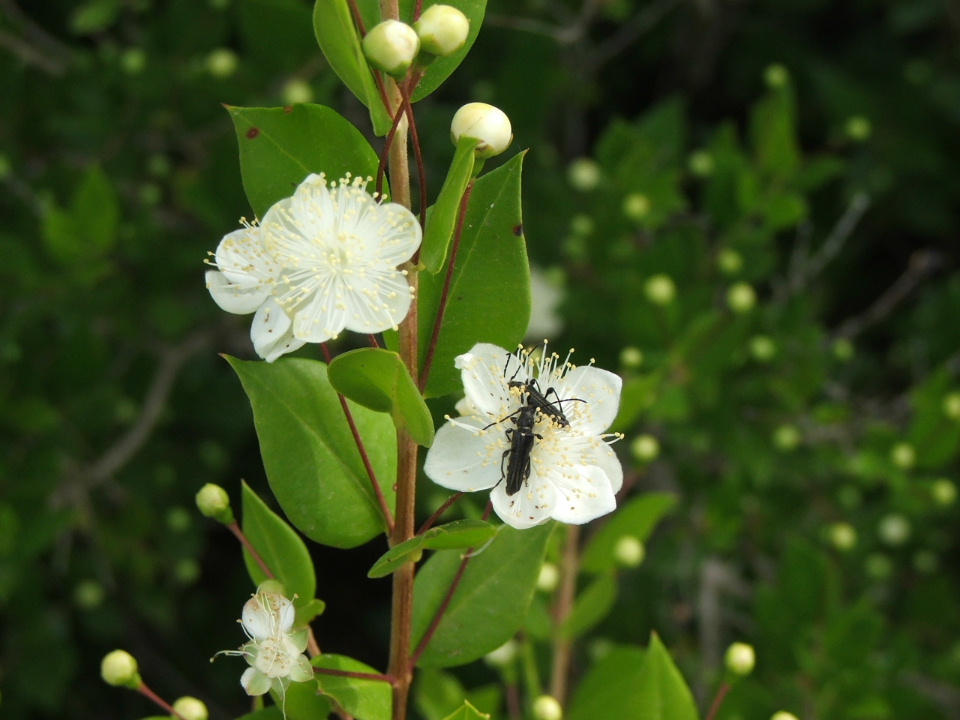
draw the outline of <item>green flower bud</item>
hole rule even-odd
[[[559,570],[554,563],[544,562],[541,568],[538,576],[536,585],[538,590],[545,593],[551,593],[559,586],[560,576]]]
[[[120,63],[123,71],[130,75],[137,75],[141,73],[146,65],[147,56],[143,49],[138,47],[133,47],[124,50],[120,57]]]
[[[891,448],[890,455],[891,462],[899,468],[905,470],[912,468],[915,464],[916,460],[916,452],[914,448],[911,444],[905,442],[901,442],[896,444]]]
[[[387,20],[375,26],[364,37],[362,44],[364,54],[372,66],[395,77],[400,77],[404,75],[418,54],[420,44],[420,40],[415,30],[410,26],[397,20]]]
[[[475,102],[464,105],[456,112],[451,123],[451,136],[453,143],[457,144],[462,137],[477,139],[479,143],[475,151],[478,158],[488,158],[499,154],[508,148],[513,138],[510,120],[504,112],[494,106],[484,103]]]
[[[641,193],[632,193],[624,198],[622,209],[625,216],[631,221],[638,222],[645,218],[649,214],[651,207],[651,202],[648,196]]]
[[[441,57],[452,55],[464,46],[468,38],[470,25],[469,20],[461,10],[451,6],[438,4],[427,8],[413,26],[420,40],[421,49],[428,53]]]
[[[886,516],[881,519],[878,527],[878,533],[882,541],[889,545],[894,547],[902,545],[909,539],[912,529],[909,520],[902,515],[894,513]]]
[[[641,434],[632,441],[630,446],[631,452],[636,459],[643,463],[648,463],[657,458],[660,452],[660,445],[658,440],[655,436],[648,434]]]
[[[236,54],[231,50],[227,48],[219,48],[214,50],[207,56],[206,63],[207,71],[214,77],[220,79],[228,78],[234,74],[239,64],[239,60]]]
[[[196,495],[196,503],[199,510],[204,516],[215,520],[223,524],[231,524],[235,522],[227,492],[222,487],[208,482]]]
[[[851,360],[856,352],[853,344],[848,338],[840,338],[835,340],[832,346],[832,351],[835,358],[843,362]]]
[[[856,142],[861,142],[867,140],[870,136],[872,132],[872,126],[870,122],[867,118],[858,115],[848,118],[845,126],[845,130],[847,137]]]
[[[743,260],[742,256],[738,251],[729,248],[725,248],[717,254],[717,262],[718,266],[723,273],[727,275],[734,275],[740,272],[743,266]]]
[[[126,687],[137,689],[143,684],[138,672],[138,667],[135,658],[126,651],[117,649],[104,656],[101,665],[101,677],[108,685]]]
[[[727,302],[729,307],[736,313],[744,313],[748,312],[754,308],[756,304],[756,295],[755,291],[751,285],[745,282],[739,282],[730,287],[727,293]]]
[[[73,595],[74,601],[78,607],[87,610],[91,610],[101,606],[106,595],[106,591],[101,583],[95,580],[87,579],[79,581],[74,588]]]
[[[300,78],[292,78],[286,82],[281,90],[281,96],[285,105],[290,105],[308,103],[312,101],[314,97],[314,93],[310,84],[306,81]]]
[[[952,420],[960,420],[960,392],[952,392],[944,397],[942,408],[945,415]]]
[[[547,695],[542,695],[535,700],[533,704],[533,715],[536,720],[562,720],[563,714],[563,710],[561,705],[554,697]]]
[[[768,336],[762,335],[758,335],[751,338],[749,342],[749,348],[751,356],[759,362],[765,363],[770,361],[775,358],[778,349],[776,343]]]
[[[954,482],[947,478],[938,478],[931,486],[931,494],[935,503],[942,507],[947,507],[951,505],[956,501],[957,495],[957,488]]]
[[[790,78],[789,71],[783,65],[776,63],[768,66],[764,73],[764,79],[769,88],[775,89],[784,87],[789,82]]]
[[[188,696],[184,696],[175,701],[172,706],[174,711],[186,720],[208,720],[209,714],[206,705],[200,700],[196,698]]]
[[[642,351],[634,347],[625,347],[620,354],[620,363],[624,368],[633,369],[637,369],[642,365],[644,358]]]
[[[699,150],[692,153],[688,159],[688,168],[692,175],[703,178],[711,175],[714,169],[714,161],[712,156],[707,150]]]
[[[645,548],[642,542],[637,538],[631,535],[624,535],[619,538],[614,547],[614,558],[618,565],[627,568],[634,568],[639,566],[643,561],[645,557]]]
[[[676,287],[672,278],[665,274],[656,274],[648,279],[643,287],[648,300],[657,305],[667,305],[673,302],[676,296]]]
[[[783,451],[790,451],[796,448],[800,443],[802,439],[799,429],[795,426],[790,424],[786,424],[778,427],[774,433],[773,440],[775,447]]]
[[[573,188],[582,192],[587,192],[593,190],[599,185],[601,178],[601,167],[596,161],[588,157],[582,157],[572,161],[567,170],[567,177],[568,181]]]
[[[778,711],[772,716],[770,720],[799,720],[796,715],[789,712],[783,711]]]
[[[853,526],[845,522],[838,522],[830,526],[828,530],[828,538],[831,544],[837,549],[843,552],[846,552],[853,549],[857,542],[857,534]]]
[[[742,677],[750,674],[754,668],[755,664],[755,652],[753,647],[745,643],[737,642],[730,645],[725,654],[725,665],[728,671],[733,674]]]

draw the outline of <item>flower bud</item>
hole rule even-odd
[[[619,538],[614,547],[614,557],[618,565],[627,568],[634,568],[639,566],[643,561],[645,557],[645,548],[642,542],[637,538],[631,535],[624,535]]]
[[[754,649],[751,645],[740,642],[735,642],[728,647],[725,656],[725,665],[728,671],[737,676],[745,676],[751,673],[755,665],[755,653]]]
[[[891,546],[898,546],[902,545],[909,539],[912,529],[909,520],[902,515],[894,513],[886,516],[881,519],[878,527],[878,532],[881,539],[887,544]]]
[[[774,445],[779,449],[783,451],[789,451],[795,449],[800,443],[802,439],[799,429],[795,425],[786,424],[780,426],[775,430],[773,438]]]
[[[745,313],[753,309],[756,304],[756,294],[752,286],[745,282],[739,282],[730,287],[727,293],[727,302],[729,307],[736,313]]]
[[[635,222],[639,222],[649,214],[651,207],[651,201],[647,195],[640,193],[632,193],[624,198],[622,209],[625,216],[630,220]]]
[[[313,102],[314,97],[314,93],[310,84],[305,80],[301,78],[292,78],[285,83],[281,90],[281,94],[282,100],[285,105],[290,105]]]
[[[674,301],[676,294],[676,287],[672,278],[665,274],[656,274],[648,279],[644,286],[644,291],[648,299],[655,304],[660,305],[668,305]]]
[[[796,715],[789,712],[783,711],[777,711],[769,720],[799,720]]]
[[[101,677],[108,684],[114,686],[122,686],[137,689],[141,686],[142,681],[138,673],[138,666],[134,657],[124,650],[117,649],[104,656],[101,665]]]
[[[470,24],[468,19],[463,12],[453,6],[438,4],[427,8],[413,26],[415,31],[419,37],[421,49],[426,52],[441,57],[445,57],[453,54],[465,45],[468,37]]]
[[[451,125],[451,137],[454,144],[458,143],[461,138],[473,138],[479,141],[475,153],[478,158],[488,158],[502,153],[510,144],[513,138],[510,120],[502,110],[485,103],[474,102],[464,105],[455,113]]]
[[[567,170],[567,177],[568,181],[573,188],[582,192],[587,192],[593,190],[599,185],[601,178],[601,167],[596,161],[588,157],[582,157],[572,161]]]
[[[518,646],[516,640],[510,639],[498,648],[485,655],[484,659],[487,664],[494,667],[505,667],[511,663],[517,655],[518,651]]]
[[[173,710],[185,720],[208,720],[209,714],[206,706],[201,700],[189,696],[185,696],[180,698],[173,703]]]
[[[536,720],[561,720],[563,716],[563,710],[561,705],[554,697],[547,695],[542,695],[535,700],[533,704],[533,715]]]
[[[642,365],[644,358],[642,351],[635,347],[630,346],[622,349],[619,357],[621,365],[625,368],[632,369],[638,368]]]
[[[775,358],[778,349],[776,343],[769,336],[763,335],[758,335],[751,338],[749,342],[749,350],[753,358],[759,362],[768,362]]]
[[[229,496],[223,488],[215,484],[207,483],[196,495],[196,503],[199,510],[204,516],[215,520],[223,524],[233,524],[235,520],[230,504]]]
[[[239,58],[233,51],[227,48],[217,48],[208,55],[206,61],[207,71],[216,78],[223,79],[230,77],[234,74],[239,64]]]
[[[725,248],[717,254],[717,263],[720,270],[727,275],[734,275],[740,272],[743,266],[743,256],[737,251],[730,248]]]
[[[636,459],[641,462],[646,463],[650,462],[658,457],[660,452],[660,445],[658,440],[655,436],[648,434],[641,434],[632,441],[630,447],[631,452]]]
[[[776,63],[768,66],[764,73],[764,79],[769,88],[775,89],[784,87],[790,81],[790,73],[782,64]]]
[[[714,167],[714,161],[712,156],[707,150],[699,150],[692,153],[688,158],[688,168],[692,175],[699,177],[706,177],[712,174]]]
[[[933,499],[936,504],[942,507],[947,507],[951,505],[956,501],[957,495],[957,489],[955,484],[948,478],[940,478],[935,481],[931,487],[930,491]]]
[[[372,66],[395,77],[403,76],[416,57],[420,46],[420,41],[416,32],[411,26],[396,20],[387,20],[375,26],[364,37],[362,45],[364,54]]]
[[[828,538],[831,544],[837,549],[844,552],[851,550],[855,547],[857,540],[857,534],[853,526],[845,522],[840,522],[832,524],[828,531]]]
[[[536,585],[538,590],[547,593],[553,592],[559,586],[560,574],[558,568],[554,563],[546,562],[541,566]]]
[[[944,414],[951,420],[960,420],[960,392],[952,392],[944,397],[942,406]]]
[[[905,442],[901,442],[894,445],[891,449],[890,454],[890,458],[894,465],[903,470],[907,470],[913,467],[916,461],[916,452],[914,448],[911,444]]]
[[[852,116],[846,121],[845,132],[849,139],[856,142],[862,142],[868,139],[872,132],[872,126],[870,120],[863,116]]]
[[[832,345],[832,352],[835,358],[843,362],[851,360],[856,352],[853,344],[848,338],[838,338]]]

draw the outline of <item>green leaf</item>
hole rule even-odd
[[[432,444],[434,433],[432,416],[405,365],[397,353],[377,348],[363,348],[341,354],[330,363],[329,370],[330,382],[337,391],[352,400],[374,411],[390,414],[397,428],[407,430],[412,438],[420,445],[428,447]]]
[[[90,0],[81,4],[72,11],[70,15],[69,25],[71,33],[77,35],[86,35],[103,32],[116,23],[119,18],[122,8],[120,0]]]
[[[282,359],[272,364],[227,358],[238,375],[251,402],[265,468],[272,489],[289,521],[309,538],[330,546],[348,548],[363,544],[386,528],[379,505],[335,390],[329,384],[324,363],[301,359]],[[349,403],[351,412],[389,507],[393,507],[396,467],[396,446],[395,431],[388,417]]]
[[[293,529],[264,503],[244,481],[242,485],[242,525],[244,534],[273,573],[276,579],[284,585],[289,597],[298,595],[296,602],[298,607],[313,599],[316,592],[316,582],[313,564],[305,544]],[[244,560],[249,574],[254,584],[258,586],[269,578],[249,552],[244,549]]]
[[[465,519],[438,526],[393,547],[377,561],[368,573],[368,577],[375,578],[383,577],[394,572],[407,562],[411,560],[415,561],[419,559],[419,554],[425,549],[452,549],[480,547],[497,533],[496,527],[480,520]]]
[[[226,106],[233,121],[239,145],[242,180],[247,197],[258,217],[262,217],[275,202],[292,195],[297,186],[311,173],[325,173],[330,181],[341,180],[347,173],[361,177],[375,176],[379,160],[376,153],[363,136],[351,123],[330,108],[315,104],[296,104],[285,108],[249,108]]]
[[[390,720],[392,712],[392,688],[389,682],[323,674],[318,673],[317,678],[322,692],[335,699],[347,712],[358,720]],[[313,667],[353,672],[377,674],[377,670],[363,663],[345,656],[325,653],[312,659]]]
[[[87,170],[74,192],[68,207],[64,209],[52,206],[45,209],[42,228],[44,241],[51,255],[64,265],[85,265],[89,267],[114,247],[118,239],[120,212],[119,198],[109,178],[98,165],[94,165]]]
[[[413,689],[413,698],[416,709],[425,720],[442,720],[453,710],[462,704],[466,694],[465,688],[456,676],[451,673],[435,669],[425,668],[416,673],[415,681]]]
[[[393,123],[383,104],[372,72],[362,50],[361,40],[353,20],[347,0],[316,0],[313,13],[313,26],[320,47],[331,67],[356,97],[369,109],[374,131],[378,136],[386,135]]]
[[[441,327],[425,394],[429,397],[444,395],[461,389],[459,372],[454,365],[455,357],[466,352],[477,342],[487,342],[510,348],[520,342],[528,325],[531,304],[529,268],[523,234],[520,200],[520,184],[523,155],[521,153],[499,168],[480,178],[474,184],[448,296],[448,302]],[[446,274],[420,273],[420,342],[422,359],[430,341]]]
[[[605,574],[598,577],[582,592],[578,595],[571,611],[559,629],[561,636],[567,639],[574,639],[581,636],[598,624],[607,616],[613,607],[617,597],[618,587],[615,577],[611,574]]]
[[[319,693],[317,680],[311,680],[300,683],[291,683],[286,689],[282,697],[278,692],[270,691],[275,703],[282,708],[284,720],[315,720],[319,718],[326,718],[333,712],[333,704],[329,698]]]
[[[623,504],[593,536],[582,557],[581,567],[585,572],[602,573],[610,571],[615,567],[614,549],[619,539],[624,536],[631,536],[645,543],[659,521],[676,506],[678,498],[674,494],[664,493],[648,493],[634,498]]]
[[[629,718],[633,720],[696,720],[699,716],[689,689],[657,635],[653,634],[647,651],[632,647],[616,648],[596,664],[580,684],[570,704],[568,720],[594,720],[598,718]]]
[[[456,227],[462,197],[473,174],[475,163],[475,150],[478,143],[477,139],[464,137],[459,141],[448,173],[436,202],[430,211],[421,248],[420,260],[429,272],[435,273],[444,267],[449,245]]]
[[[448,716],[443,720],[490,720],[490,715],[486,713],[482,713],[472,706],[469,701],[464,701],[463,707]]]
[[[795,100],[792,86],[788,83],[781,87],[772,89],[769,94],[755,105],[750,120],[750,132],[756,163],[761,171],[782,179],[789,178],[799,167],[801,154],[797,142],[795,124]]]
[[[417,102],[431,93],[447,79],[461,63],[475,42],[483,22],[487,0],[435,0],[431,2],[424,2],[424,9],[436,4],[445,4],[458,8],[466,15],[470,22],[470,30],[465,46],[449,57],[439,58],[428,66],[426,73],[413,93],[413,101]],[[412,18],[412,12],[408,10],[402,13],[402,17]],[[405,0],[404,4],[408,7],[412,5],[411,0]]]
[[[466,664],[499,647],[520,629],[530,603],[553,525],[547,524],[520,531],[503,524],[489,545],[468,560],[468,564],[432,639],[417,664],[425,667],[446,667]],[[462,553],[457,550],[438,551],[423,566],[416,576],[413,627],[414,647],[420,642],[444,600],[462,561]]]

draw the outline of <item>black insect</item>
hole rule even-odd
[[[537,379],[531,378],[524,381],[517,380],[516,377],[522,367],[522,364],[507,383],[510,389],[518,389],[524,397],[524,406],[533,406],[561,427],[569,427],[569,421],[562,409],[562,402],[586,402],[578,398],[561,399],[555,389],[551,387],[541,392]],[[505,376],[509,363],[509,359],[513,354],[508,354],[507,364],[504,369]],[[548,398],[552,394],[556,399],[552,401]]]
[[[529,477],[531,468],[531,455],[536,439],[543,439],[534,430],[538,408],[532,405],[525,405],[518,410],[513,418],[516,427],[506,429],[506,435],[511,446],[503,453],[501,465],[502,478],[506,481],[506,495],[511,496],[518,492]]]

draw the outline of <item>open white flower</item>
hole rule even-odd
[[[258,225],[244,223],[245,227],[227,234],[221,241],[214,255],[214,265],[219,269],[207,271],[205,275],[208,290],[216,303],[224,310],[236,314],[256,313],[251,328],[251,339],[259,356],[271,362],[284,354],[299,349],[305,341],[294,338],[292,330],[293,324],[278,304],[273,292],[280,268],[262,245],[262,231]]]
[[[303,653],[307,646],[308,634],[306,629],[291,633],[296,612],[291,601],[280,594],[259,590],[244,605],[240,622],[250,640],[237,651],[223,651],[219,654],[244,656],[250,666],[241,676],[241,685],[250,696],[261,695],[272,689],[283,694],[290,682],[303,682],[314,678],[313,669],[308,659]]]
[[[293,321],[293,335],[299,340],[319,343],[335,337],[345,329],[363,333],[374,333],[397,327],[410,309],[412,289],[398,266],[410,259],[421,243],[422,233],[416,218],[409,210],[396,203],[379,203],[365,188],[367,181],[357,178],[328,183],[324,175],[311,174],[300,184],[292,197],[279,201],[268,210],[261,223],[263,245],[280,269],[273,291],[278,303]]]
[[[580,525],[615,509],[615,494],[622,486],[622,466],[608,443],[620,436],[605,433],[616,416],[622,382],[615,374],[591,366],[577,367],[545,352],[539,361],[532,360],[529,352],[508,353],[505,349],[481,342],[455,360],[461,372],[467,401],[457,406],[464,414],[441,427],[425,461],[424,472],[438,484],[454,490],[469,492],[490,489],[494,511],[509,525],[523,530],[551,519]],[[522,428],[525,420],[533,421],[531,428]],[[515,487],[508,487],[511,469]]]

